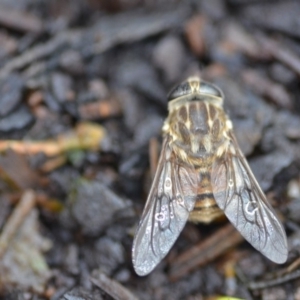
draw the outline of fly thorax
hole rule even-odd
[[[218,154],[216,150],[224,144],[223,150],[226,146],[227,132],[231,124],[228,123],[228,118],[222,109],[210,103],[197,101],[186,103],[171,110],[168,118],[163,127],[164,133],[171,135],[171,140],[176,150],[175,150],[180,157],[184,157],[192,155],[203,158],[209,156]]]

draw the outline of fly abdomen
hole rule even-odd
[[[212,193],[204,193],[202,194],[198,194],[197,197],[195,205],[193,210],[190,214],[189,217],[189,221],[191,221],[195,223],[209,223],[218,217],[223,214],[222,212],[215,201],[214,197]]]

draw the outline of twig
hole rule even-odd
[[[36,46],[32,48],[18,56],[12,59],[1,69],[0,74],[0,80],[5,78],[12,72],[16,70],[20,69],[36,61],[45,57],[49,56],[60,48],[69,44],[70,45],[76,41],[80,40],[82,37],[82,32],[80,31],[71,30],[69,31],[63,32],[57,35],[53,38],[44,44]]]
[[[292,280],[296,279],[300,277],[300,270],[296,270],[295,272],[287,274],[278,278],[271,279],[269,280],[265,280],[257,282],[251,282],[247,285],[249,289],[254,290],[267,288],[272,286],[279,285]]]
[[[259,94],[267,97],[276,104],[283,108],[292,109],[292,100],[290,96],[284,87],[279,84],[277,84],[265,77],[260,75],[259,73],[253,70],[246,70],[242,72],[242,78],[246,84],[255,90]]]
[[[155,174],[158,164],[159,157],[158,156],[159,149],[158,145],[158,141],[156,137],[154,137],[150,139],[149,144],[149,156],[150,168],[151,178],[154,179]]]
[[[237,230],[230,224],[228,224],[213,235],[204,241],[196,245],[175,258],[170,270],[169,276],[172,281],[176,281],[190,272],[211,261],[219,256],[227,250],[237,245],[243,241],[243,238]]]
[[[280,61],[291,69],[295,71],[299,76],[300,74],[300,59],[298,55],[297,55],[289,49],[285,48],[282,43],[277,42],[273,40],[262,35],[258,35],[257,38],[263,48],[263,51],[267,51],[276,59]]]
[[[27,190],[23,195],[20,202],[15,209],[9,218],[4,227],[2,233],[0,237],[0,259],[2,258],[6,251],[9,245],[9,244],[13,237],[16,233],[18,229],[24,221],[29,212],[31,211],[35,204],[35,195],[32,190]]]
[[[75,131],[71,131],[65,134],[59,135],[56,139],[43,141],[28,141],[6,140],[0,141],[0,153],[6,151],[10,149],[17,153],[22,154],[33,155],[41,152],[48,156],[58,155],[65,152],[78,149],[85,150],[91,150],[98,149],[102,141],[106,134],[104,129],[102,126],[95,124],[82,122],[76,125]]]
[[[84,49],[84,53],[90,55],[95,55],[103,52],[118,44],[137,41],[160,33],[164,31],[178,27],[178,24],[182,24],[189,14],[189,10],[187,5],[177,5],[164,10],[162,10],[151,13],[145,10],[137,11],[131,11],[119,14],[113,17],[111,16],[102,18],[95,27],[97,35],[101,37],[100,41],[88,46]]]
[[[290,281],[300,277],[300,272],[299,268],[300,264],[300,258],[298,258],[288,266],[285,268],[275,273],[271,274],[272,278],[270,279],[260,281],[256,282],[252,282],[248,283],[249,290],[250,289],[261,289],[276,285],[277,285]]]
[[[127,12],[115,17],[102,18],[95,26],[85,30],[70,30],[60,33],[44,44],[33,47],[24,53],[12,59],[4,66],[0,72],[0,80],[8,76],[11,72],[22,68],[36,61],[49,56],[60,49],[64,48],[75,48],[84,54],[85,58],[102,53],[119,44],[137,41],[170,29],[172,29],[182,23],[189,14],[189,9],[185,6],[179,6],[168,10],[152,13],[147,12],[136,14],[138,12]]]
[[[43,22],[36,16],[23,11],[17,10],[4,5],[0,5],[0,24],[6,27],[16,30],[24,32],[30,32],[39,33],[44,30],[43,29]]]
[[[205,40],[205,27],[207,24],[207,18],[202,14],[197,14],[187,21],[184,28],[188,43],[189,43],[191,49],[194,53],[196,55],[200,57],[204,55],[206,49]]]
[[[113,299],[120,300],[137,300],[139,299],[135,296],[126,288],[118,282],[109,278],[105,274],[101,273],[96,277],[98,278],[91,278],[92,283],[101,289],[106,293],[112,297]]]
[[[120,116],[122,112],[122,109],[117,97],[112,97],[108,99],[85,104],[79,106],[78,110],[80,118],[84,120],[91,120],[104,119],[112,117]]]

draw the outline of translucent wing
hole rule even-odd
[[[283,263],[286,261],[288,252],[286,235],[284,230],[274,211],[268,202],[251,171],[249,166],[238,145],[234,135],[230,132],[231,141],[228,149],[220,159],[213,165],[211,177],[214,197],[218,205],[224,212],[227,217],[248,242],[255,248],[271,260],[277,263]]]
[[[134,239],[132,253],[133,266],[137,274],[141,276],[146,275],[152,271],[155,267],[166,255],[178,237],[189,217],[189,212],[193,210],[196,199],[197,184],[199,176],[194,169],[194,168],[178,164],[167,138],[164,141],[156,173],[139,226]]]

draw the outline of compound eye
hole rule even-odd
[[[222,98],[223,96],[223,95],[220,89],[219,89],[215,86],[212,84],[205,82],[202,81],[199,88],[199,93],[201,94],[205,94],[214,96]]]
[[[192,93],[192,90],[189,82],[186,81],[178,85],[172,90],[171,91],[168,96],[168,101],[170,101],[183,96],[186,95],[188,95]]]

